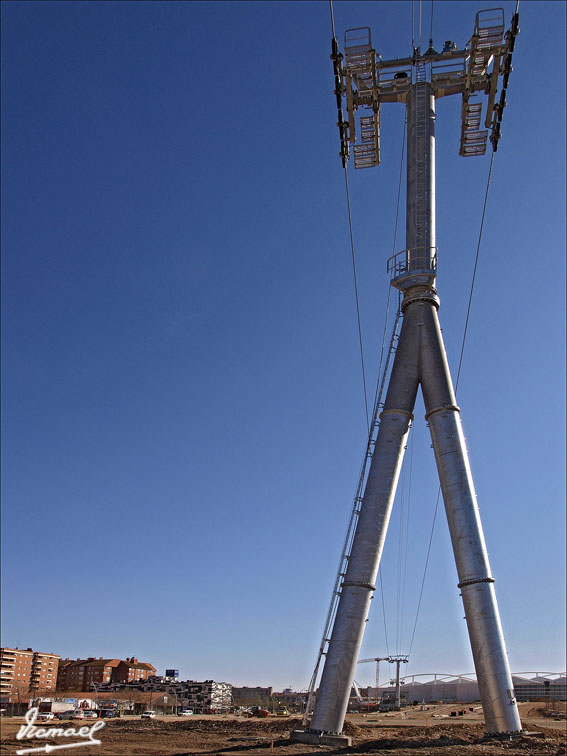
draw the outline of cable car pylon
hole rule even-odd
[[[462,98],[461,156],[477,156],[485,153],[489,135],[493,151],[497,150],[518,21],[518,5],[506,34],[502,8],[477,12],[473,37],[462,51],[449,40],[438,53],[431,43],[424,54],[415,47],[411,56],[383,62],[373,49],[369,27],[346,30],[344,58],[334,37],[332,48],[342,159],[345,166],[353,143],[355,170],[375,166],[380,163],[380,105],[394,102],[405,103],[407,118],[406,248],[387,261],[392,286],[401,291],[403,320],[370,465],[346,567],[341,576],[332,630],[320,652],[324,665],[309,728],[292,732],[291,739],[307,743],[350,744],[350,739],[342,733],[347,706],[389,522],[417,394],[421,386],[441,486],[487,730],[488,735],[513,735],[522,730],[509,667],[490,566],[464,437],[438,316],[439,300],[436,288],[437,254],[435,226],[435,99],[459,93]],[[488,95],[487,113],[483,125],[481,92]],[[359,137],[356,133],[356,112],[365,107],[367,114],[359,117]],[[342,118],[342,97],[347,102],[347,119]],[[499,79],[503,85],[497,102]]]

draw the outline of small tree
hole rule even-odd
[[[16,709],[18,714],[19,714],[24,703],[28,703],[30,699],[29,687],[28,684],[18,680],[13,681],[10,693],[11,714],[14,716]]]

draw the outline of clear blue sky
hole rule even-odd
[[[75,656],[138,656],[159,668],[178,667],[183,678],[224,680],[237,684],[305,687],[312,672],[365,444],[365,427],[343,176],[338,149],[327,2],[6,2],[2,3],[3,643]],[[565,3],[524,1],[499,150],[496,156],[459,395],[512,670],[556,671],[565,669],[564,405]],[[458,156],[460,99],[452,96],[437,103],[437,177],[440,314],[453,373],[458,360],[490,156],[467,159]],[[392,253],[403,117],[401,104],[383,107],[382,166],[350,174],[368,383],[375,383],[387,291],[386,260]],[[396,503],[383,561],[388,648],[379,598],[374,602],[361,657],[408,651],[437,491],[433,456],[420,403],[406,465],[404,503],[410,509],[404,601],[397,604],[400,499]],[[440,510],[409,672],[470,672],[473,668],[445,517]],[[349,27],[372,26],[374,47],[386,58],[407,55],[411,45],[410,2],[334,2],[338,37]],[[447,38],[464,45],[472,34],[475,12],[494,3],[435,2],[432,37],[438,49]],[[428,39],[431,2],[423,2],[423,39]],[[362,665],[357,680],[372,683],[374,665]],[[516,2],[502,2],[508,24]],[[402,219],[395,251],[405,246]]]

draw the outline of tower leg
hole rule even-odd
[[[396,677],[395,698],[395,702],[396,710],[401,710],[401,695],[400,672],[400,668],[401,662],[398,658],[396,661]]]
[[[341,588],[341,593],[316,700],[311,727],[311,733],[341,733],[371,600],[375,589],[375,583],[404,453],[418,386],[418,335],[413,327],[408,327],[404,319],[372,459],[347,569]]]
[[[426,302],[412,305],[420,309],[422,322],[421,380],[426,410],[426,418],[429,424],[450,532],[464,608],[484,714],[487,732],[491,734],[521,732],[521,726],[510,673],[491,572],[458,408],[456,402],[435,305]]]

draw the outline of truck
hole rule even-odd
[[[68,701],[67,702],[61,701],[41,701],[39,704],[39,713],[45,713],[50,712],[54,714],[57,714],[68,711],[74,708],[73,704]]]

